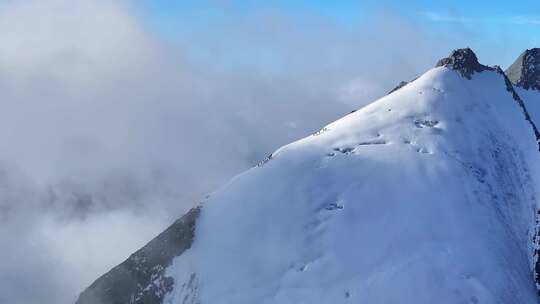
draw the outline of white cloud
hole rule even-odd
[[[344,103],[351,104],[356,104],[360,100],[374,100],[381,97],[381,92],[384,92],[384,90],[390,91],[390,88],[381,87],[381,84],[371,79],[367,78],[356,78],[347,83],[342,87],[340,88],[339,93],[340,98]]]
[[[271,14],[265,18],[232,18],[224,22],[230,27],[211,24],[212,31],[197,33],[197,40],[185,40],[197,49],[210,49],[224,56],[204,56],[205,64],[197,64],[186,43],[178,49],[162,44],[129,9],[125,2],[114,1],[22,0],[0,4],[0,196],[1,241],[0,266],[0,303],[68,303],[95,278],[123,259],[193,204],[205,193],[211,191],[233,175],[253,165],[277,147],[317,130],[324,124],[385,93],[401,80],[411,78],[434,63],[438,56],[448,53],[444,43],[433,44],[420,30],[395,15],[381,15],[354,30],[346,30],[318,18],[302,24],[289,17]],[[248,64],[238,67],[233,59],[235,50],[242,49]],[[260,49],[274,56],[260,65]]]
[[[452,22],[463,23],[476,23],[481,21],[483,19],[477,18],[468,18],[456,15],[453,15],[444,13],[429,11],[427,12],[420,12],[419,14],[423,16],[425,18],[431,21],[436,22],[449,22],[454,23]]]
[[[426,19],[433,22],[459,23],[466,24],[486,24],[490,23],[501,24],[508,24],[531,25],[540,25],[540,16],[534,15],[499,15],[487,17],[468,17],[462,16],[458,14],[449,14],[440,12],[430,11],[422,12],[418,13]]]
[[[509,19],[511,23],[513,23],[523,25],[540,25],[540,16],[528,15],[522,15],[518,16],[514,16],[510,18]]]

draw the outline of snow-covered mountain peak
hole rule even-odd
[[[441,59],[437,62],[435,67],[445,67],[456,71],[460,74],[467,79],[471,79],[472,75],[477,72],[488,71],[497,71],[502,73],[498,67],[491,67],[480,64],[476,55],[472,49],[468,48],[462,48],[460,49],[456,49],[451,52],[449,56]],[[418,79],[420,77],[416,77],[416,78],[410,81],[401,81],[398,85],[387,93],[390,94],[404,87],[410,83]]]
[[[95,304],[87,301],[89,295],[102,300],[102,304],[124,303],[195,304],[308,303],[312,304],[387,303],[500,303],[534,304],[538,303],[533,272],[539,251],[533,242],[535,214],[540,177],[534,127],[523,102],[501,69],[482,66],[471,49],[459,49],[421,76],[382,98],[324,127],[318,132],[280,148],[259,165],[234,178],[206,199],[199,213],[175,224],[177,228],[168,231],[186,231],[180,242],[182,253],[157,265],[124,263],[82,293],[78,304]],[[135,257],[150,261],[151,251],[142,249]],[[162,236],[152,243],[172,242]]]
[[[177,303],[196,295],[195,303],[450,303],[537,303],[531,265],[531,228],[533,224],[536,187],[532,158],[538,155],[533,133],[512,93],[508,91],[503,74],[474,65],[470,53],[457,51],[448,63],[431,70],[397,91],[323,128],[320,132],[278,149],[264,165],[245,172],[214,193],[203,207],[193,246],[185,256],[176,259],[169,271],[182,286],[190,284],[192,272],[196,274],[197,292],[178,287],[165,299],[165,303]]]
[[[481,72],[487,70],[494,70],[493,68],[480,64],[475,53],[469,48],[463,48],[461,49],[457,49],[451,52],[449,56],[438,61],[436,67],[443,66],[453,69],[459,72],[463,76],[468,79],[476,72]]]
[[[540,91],[540,48],[534,48],[532,49],[528,49],[520,55],[514,63],[506,70],[506,74],[507,74],[512,83],[518,86],[527,90],[536,90]]]

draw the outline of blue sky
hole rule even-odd
[[[486,64],[498,64],[506,67],[522,50],[540,45],[540,1],[527,0],[519,1],[430,1],[426,0],[406,1],[381,0],[377,1],[358,1],[348,0],[336,1],[308,0],[288,1],[283,0],[267,1],[244,1],[206,0],[192,1],[156,0],[152,1],[136,0],[136,10],[143,15],[150,29],[157,32],[164,39],[186,47],[196,45],[199,38],[204,37],[210,39],[217,35],[236,35],[232,31],[242,31],[238,28],[227,31],[223,28],[233,20],[253,17],[258,18],[267,14],[282,15],[309,31],[309,26],[314,22],[330,24],[337,30],[347,31],[364,26],[374,26],[367,22],[375,15],[387,13],[416,28],[427,35],[444,39],[445,43],[453,47],[471,46]],[[249,27],[257,27],[257,22],[251,22]],[[245,53],[249,45],[246,41]]]

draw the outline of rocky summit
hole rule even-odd
[[[463,48],[461,49],[457,49],[451,52],[449,56],[438,61],[436,67],[444,66],[450,68],[459,72],[463,76],[469,80],[474,72],[481,72],[487,70],[493,70],[493,68],[480,64],[475,53],[469,48]]]
[[[540,48],[532,48],[534,49],[529,49],[522,53],[510,67],[506,71],[507,76],[515,85],[528,90],[540,90]]]

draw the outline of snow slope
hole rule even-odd
[[[533,121],[538,125],[540,124],[540,91],[534,90],[527,90],[516,86],[516,91],[520,96],[523,100],[526,105],[527,109],[530,114]]]
[[[164,303],[281,303],[453,303],[538,303],[531,268],[531,237],[539,183],[538,166],[538,147],[532,130],[517,102],[508,91],[502,74],[491,70],[473,73],[470,81],[449,67],[438,67],[389,95],[323,128],[320,132],[281,148],[259,166],[245,172],[211,195],[204,203],[197,222],[194,244],[165,271],[176,280],[174,290],[165,297]]]
[[[516,91],[522,99],[532,120],[537,126],[540,125],[540,91],[533,89],[525,89],[516,85],[515,89]],[[540,209],[537,209],[536,220],[535,235],[533,239],[534,246],[533,257],[534,276],[537,288],[540,296]]]

